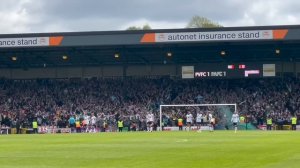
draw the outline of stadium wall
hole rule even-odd
[[[134,76],[162,76],[167,75],[174,76],[180,74],[180,70],[177,66],[173,65],[144,65],[146,66],[138,65],[134,66],[126,66],[128,67],[120,66],[109,66],[87,67],[61,67],[51,68],[53,67],[45,68],[40,68],[18,69],[0,69],[0,77],[12,79],[24,79],[47,78],[78,78],[101,77],[111,77]]]
[[[111,77],[134,76],[181,76],[181,66],[185,65],[173,64],[168,65],[130,65],[126,66],[120,65],[110,65],[90,67],[56,67],[36,68],[20,69],[22,68],[14,69],[16,68],[6,69],[0,69],[0,77],[8,78],[13,79],[24,79],[47,78],[78,78],[101,77]],[[289,75],[296,76],[300,77],[300,62],[282,62],[280,63],[276,63],[276,76]],[[206,66],[214,66],[214,64],[206,64]]]

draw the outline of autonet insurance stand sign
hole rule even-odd
[[[32,47],[49,46],[56,46],[60,45],[61,42],[63,37],[59,36],[55,37],[33,37],[15,38],[0,38],[0,48],[13,47]]]
[[[213,41],[234,40],[238,40],[267,39],[273,39],[273,37],[272,30],[266,30],[262,31],[229,31],[209,32],[196,32],[176,33],[157,33],[155,39],[156,37],[156,42],[170,42],[175,41],[173,42],[186,41]]]
[[[227,41],[248,40],[265,40],[280,39],[284,38],[288,31],[289,30],[250,30],[248,31],[220,31],[198,32],[189,32],[167,33],[151,33],[147,34],[143,37],[142,42],[146,43],[149,42],[158,42],[156,43],[163,42],[195,42],[216,41]]]
[[[191,43],[195,42],[199,43],[203,42],[218,41],[226,42],[235,41],[235,42],[242,41],[285,40],[300,40],[300,28],[296,29],[277,29],[273,30],[268,28],[264,29],[239,30],[232,30],[224,28],[222,29],[202,29],[185,29],[163,30],[139,31],[127,31],[105,32],[81,32],[61,33],[27,34],[22,37],[22,35],[0,35],[0,48],[10,48],[43,47],[59,46],[63,47],[78,46],[97,46],[120,45],[135,45],[144,44],[167,43]]]

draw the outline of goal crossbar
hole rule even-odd
[[[237,110],[237,105],[236,103],[232,103],[230,104],[170,104],[160,105],[160,129],[162,132],[162,108],[165,107],[199,107],[203,106],[201,107],[208,106],[234,106],[234,112],[238,111]]]

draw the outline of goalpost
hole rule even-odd
[[[159,125],[160,127],[160,131],[164,131],[162,129],[162,121],[163,123],[162,119],[163,111],[162,113],[163,107],[209,107],[213,106],[217,107],[222,106],[234,106],[234,112],[238,111],[237,110],[237,104],[235,103],[231,103],[233,104],[174,104],[160,105],[160,110],[159,108],[160,114],[159,113],[160,117],[160,121]]]

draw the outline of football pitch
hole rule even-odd
[[[97,133],[95,134],[54,134],[32,135],[0,135],[0,168],[67,168],[96,168],[100,167],[107,168],[115,167],[126,168],[164,168],[168,167],[173,168],[194,168],[198,167],[209,168],[279,168],[283,167],[292,168],[300,168],[300,132],[282,131],[275,131],[271,132],[261,131],[241,131],[235,134],[233,131],[217,131],[213,132],[150,132]]]

